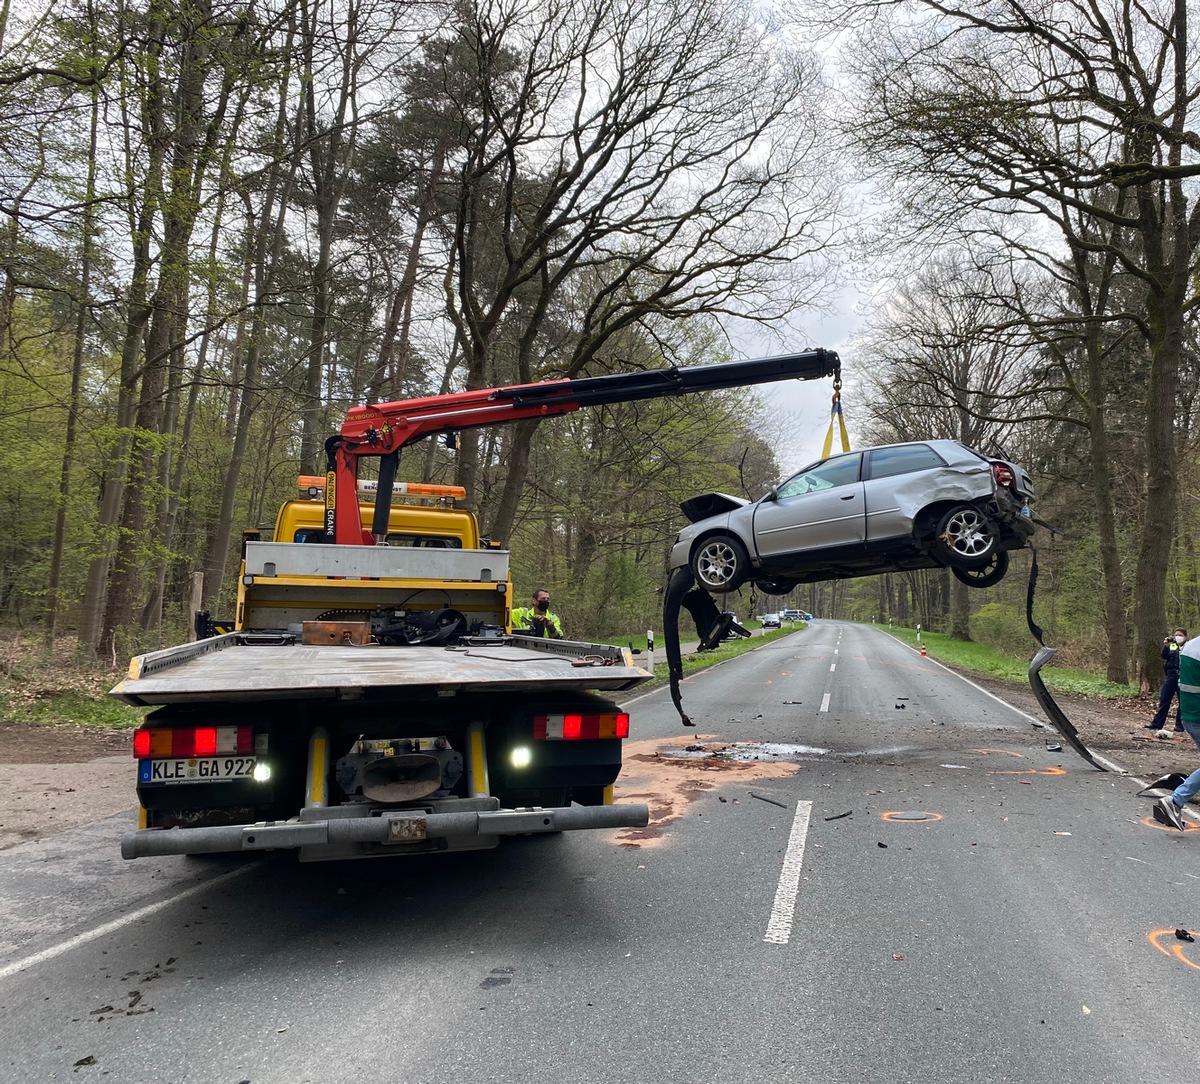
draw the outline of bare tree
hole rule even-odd
[[[1027,397],[1037,392],[1036,382],[1029,380],[1029,336],[1013,336],[1003,295],[1013,291],[997,287],[996,269],[978,264],[965,256],[933,258],[896,289],[875,327],[858,342],[858,352],[870,377],[871,393],[864,397],[865,432],[871,443],[937,437],[958,440],[986,451],[1011,444],[1013,423],[1022,418]],[[969,640],[969,587],[955,579],[951,587],[951,636]],[[920,583],[925,615],[935,596],[922,577],[909,577],[915,594]]]
[[[1158,668],[1158,646],[1164,618],[1164,587],[1176,513],[1178,485],[1173,423],[1187,315],[1200,303],[1194,276],[1200,233],[1200,206],[1183,181],[1200,171],[1195,44],[1188,37],[1187,0],[1156,0],[1143,4],[995,0],[973,5],[925,0],[883,4],[873,1],[846,5],[831,15],[843,21],[859,19],[860,35],[849,66],[862,79],[860,138],[915,221],[927,230],[964,232],[980,225],[976,212],[986,212],[989,233],[998,217],[1007,221],[1001,235],[1014,256],[1049,263],[1082,255],[1089,275],[1107,260],[1141,285],[1129,308],[1083,315],[1083,319],[1123,323],[1145,343],[1145,515],[1136,575],[1135,625],[1143,686]]]
[[[649,7],[635,0],[479,0],[461,3],[453,36],[439,37],[442,79],[426,81],[450,97],[457,140],[446,152],[443,214],[452,238],[447,303],[466,362],[466,386],[578,373],[594,361],[613,335],[651,319],[734,312],[763,322],[780,318],[817,289],[822,272],[804,259],[826,248],[838,207],[835,178],[821,158],[821,127],[816,114],[822,91],[817,63],[810,55],[790,49],[734,0],[677,0]],[[489,526],[500,537],[509,534],[524,482],[534,426],[522,426],[509,446],[506,479]],[[464,433],[458,479],[474,494],[479,467],[478,433]]]

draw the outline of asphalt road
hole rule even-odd
[[[1200,979],[1200,946],[1175,939],[1176,927],[1198,930],[1199,836],[1155,827],[1135,781],[1095,771],[1021,714],[876,630],[820,621],[684,682],[684,704],[699,728],[683,732],[664,689],[634,700],[629,792],[646,792],[665,823],[651,833],[581,833],[510,840],[491,852],[432,859],[299,866],[292,858],[122,861],[116,851],[125,816],[0,854],[0,1081],[96,1079],[133,1084],[355,1082],[708,1082],[1126,1084],[1195,1079],[1195,995]]]

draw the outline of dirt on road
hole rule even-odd
[[[134,808],[134,763],[131,753],[131,731],[0,723],[0,849],[44,837]],[[1145,781],[1173,771],[1189,772],[1200,765],[1200,750],[1183,734],[1163,740],[1145,727],[1155,708],[1149,699],[1115,701],[1062,694],[1055,697],[1090,748]],[[972,677],[973,681],[1034,718],[1045,719],[1028,687]],[[1049,741],[1054,739],[1054,730],[1038,731]],[[1068,746],[1063,757],[1074,756]]]

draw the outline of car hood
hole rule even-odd
[[[713,492],[702,494],[681,502],[680,509],[690,523],[696,523],[716,515],[733,511],[750,503],[745,499],[726,494]]]

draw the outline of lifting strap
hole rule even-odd
[[[832,398],[830,422],[822,452],[822,459],[828,458],[831,454],[836,423],[840,430],[841,448],[842,452],[848,452],[850,449],[847,431],[844,419],[840,400],[841,380],[835,377]]]

